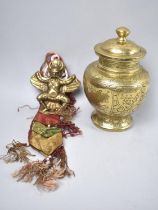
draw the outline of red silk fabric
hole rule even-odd
[[[39,122],[45,125],[56,125],[60,123],[60,116],[59,115],[55,115],[51,114],[47,115],[40,112],[37,112],[37,113],[34,118],[34,120]]]

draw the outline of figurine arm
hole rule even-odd
[[[49,79],[47,79],[41,76],[40,72],[36,72],[36,74],[35,74],[38,80],[45,83],[49,83],[48,82]]]
[[[76,76],[74,75],[70,76],[68,79],[64,80],[60,80],[60,84],[63,85],[68,85],[73,82],[74,79],[75,81]]]

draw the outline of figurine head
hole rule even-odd
[[[57,59],[52,60],[49,64],[48,67],[48,71],[51,77],[56,77],[60,76],[63,72],[64,68],[64,62],[63,64],[62,60],[55,58]]]
[[[40,69],[40,72],[42,76],[47,78],[52,77],[62,77],[62,78],[68,75],[67,69],[61,56],[60,57],[57,53],[51,52],[50,52],[46,54],[44,63],[42,65]]]

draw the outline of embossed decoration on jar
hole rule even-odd
[[[144,57],[146,53],[145,49],[139,46],[133,42],[126,39],[130,32],[126,27],[121,27],[116,30],[118,37],[113,39],[108,40],[95,46],[95,53],[99,56],[99,60],[94,62],[89,65],[85,71],[83,80],[84,88],[85,93],[90,103],[94,106],[95,110],[92,114],[92,120],[94,124],[98,127],[108,130],[113,131],[121,131],[129,128],[132,124],[132,119],[131,114],[139,105],[143,100],[148,90],[149,84],[149,77],[148,73],[138,62]]]

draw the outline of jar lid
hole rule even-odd
[[[102,43],[97,44],[94,49],[95,49],[95,52],[99,55],[111,58],[117,58],[122,60],[133,59],[138,59],[138,60],[144,57],[146,53],[146,50],[135,43],[133,41],[127,40],[127,36],[130,34],[130,30],[128,28],[124,27],[120,27],[116,29],[116,32],[118,36],[117,38],[110,39]]]

